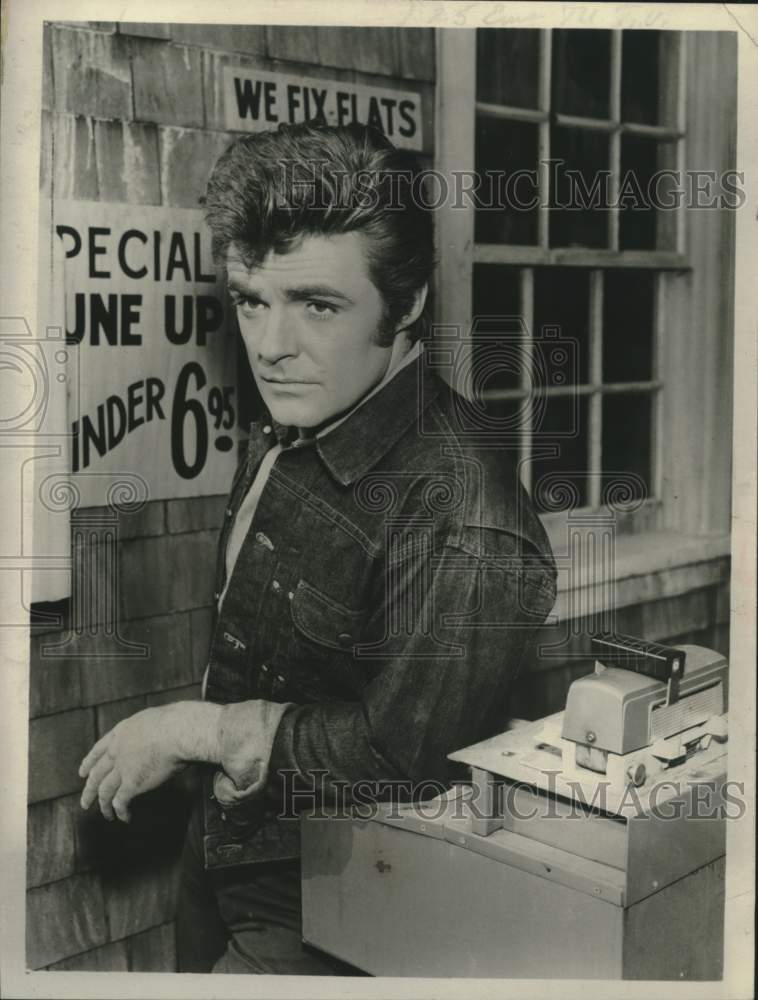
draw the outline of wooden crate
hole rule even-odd
[[[423,809],[384,809],[373,819],[303,819],[303,933],[305,941],[376,976],[711,980],[722,977],[724,895],[724,818],[668,818],[657,816],[617,819],[592,813],[561,821],[562,801],[555,799],[557,814],[524,820],[509,819],[487,835],[476,834],[458,795],[430,803]]]

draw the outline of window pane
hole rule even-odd
[[[615,394],[604,397],[602,411],[602,464],[605,481],[614,478],[613,474],[631,473],[643,480],[644,488],[630,477],[628,483],[631,494],[625,501],[650,494],[651,474],[651,418],[652,398],[650,394]]]
[[[610,72],[611,30],[577,30],[553,30],[552,67],[552,109],[559,113],[606,119],[610,113]]]
[[[659,48],[660,32],[656,31],[631,30],[622,32],[622,72],[621,115],[624,122],[659,124]]]
[[[621,116],[623,122],[659,125],[674,125],[676,120],[676,77],[677,73],[675,49],[677,33],[643,30],[629,30],[622,33],[622,63]]]
[[[517,107],[538,108],[539,52],[539,29],[505,29],[479,28],[477,32],[477,101]]]
[[[619,245],[621,250],[644,249],[673,250],[676,246],[676,199],[673,193],[677,182],[673,176],[658,172],[674,170],[676,162],[676,144],[671,142],[661,142],[645,137],[621,135],[621,168],[619,184]]]
[[[472,296],[473,319],[472,324],[472,370],[477,386],[483,391],[519,388],[524,358],[522,347],[523,338],[520,303],[520,268],[497,265],[474,265]]]
[[[477,396],[475,402],[468,403],[460,417],[460,425],[466,432],[474,434],[480,433],[485,434],[488,443],[495,443],[497,447],[506,453],[513,462],[517,462],[520,453],[523,430],[527,422],[529,402],[527,397],[508,399],[493,399],[486,394]]]
[[[609,269],[604,274],[603,319],[603,382],[610,382],[651,380],[654,374],[653,353],[654,286],[655,276],[653,272],[641,269]]]
[[[535,270],[534,313],[534,335],[542,346],[540,352],[543,358],[549,385],[585,383],[589,380],[589,271],[583,268],[571,267],[546,267]],[[550,328],[558,328],[561,345],[559,349],[551,350]]]
[[[582,129],[553,127],[551,131],[551,160],[562,161],[551,170],[550,245],[554,247],[579,247],[604,248],[608,246],[608,203],[607,192],[609,169],[609,140],[606,134]]]
[[[539,511],[558,510],[587,505],[588,434],[587,423],[588,406],[586,397],[572,396],[561,396],[534,401],[535,423],[533,436],[532,485],[532,497]],[[550,445],[558,447],[558,455],[553,458],[540,457],[538,453],[540,449]]]
[[[515,122],[487,116],[477,116],[476,128],[475,159],[476,169],[481,179],[479,204],[490,202],[495,208],[477,207],[475,214],[475,241],[482,243],[505,243],[517,245],[534,245],[537,241],[537,228],[536,183],[515,185],[515,199],[507,179],[517,171],[527,170],[533,172],[536,180],[538,145],[538,127],[532,123]],[[516,199],[525,204],[535,201],[534,208],[519,209]],[[487,174],[498,170],[508,176],[499,179]]]

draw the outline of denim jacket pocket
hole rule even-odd
[[[333,650],[348,651],[360,640],[362,629],[366,619],[366,613],[362,610],[352,610],[335,601],[301,578],[291,600],[292,619],[297,629],[315,643]]]
[[[534,620],[536,624],[541,624],[553,608],[557,595],[557,589],[555,577],[546,570],[528,570],[521,576],[519,599],[522,610],[526,613],[527,617]]]
[[[312,686],[328,698],[358,692],[362,686],[354,668],[352,649],[360,641],[367,616],[366,611],[349,609],[301,578],[294,592],[290,603],[293,627],[293,655],[294,679],[306,694]],[[321,686],[324,680],[330,682],[331,691],[325,692]]]

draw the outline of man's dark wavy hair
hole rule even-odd
[[[231,243],[249,269],[260,265],[269,252],[284,253],[297,247],[304,236],[359,233],[365,236],[369,274],[385,305],[384,332],[389,333],[412,308],[417,291],[431,279],[435,264],[431,211],[414,199],[414,181],[420,170],[414,157],[396,148],[379,130],[356,124],[342,127],[308,123],[280,126],[277,130],[248,134],[235,140],[218,159],[208,183],[204,203],[206,219],[211,231],[213,255],[217,263],[224,264]],[[411,341],[425,335],[429,327],[430,305],[428,299],[422,316],[407,332]]]

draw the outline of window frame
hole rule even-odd
[[[682,268],[688,266],[685,244],[685,211],[682,206],[675,210],[674,250],[619,250],[620,214],[615,202],[618,195],[621,169],[621,136],[629,135],[676,143],[674,170],[682,171],[686,158],[686,86],[687,68],[686,37],[684,33],[674,31],[672,57],[675,63],[667,80],[670,90],[665,99],[666,104],[673,107],[674,125],[654,125],[623,122],[621,118],[621,83],[623,30],[610,30],[611,42],[609,118],[602,119],[551,112],[553,28],[540,30],[538,77],[538,109],[529,109],[476,101],[476,74],[474,68],[473,91],[468,98],[476,115],[537,124],[539,131],[537,156],[538,164],[538,245],[473,243],[473,263],[487,263],[600,267],[633,267]],[[554,125],[604,132],[610,136],[609,245],[608,249],[572,248],[550,248],[549,243],[549,208],[548,203],[550,144],[550,127]],[[476,35],[474,30],[473,51],[469,56],[476,67]],[[460,43],[452,37],[446,41],[446,47]],[[461,50],[459,58],[466,58]]]
[[[677,252],[572,250],[475,245],[473,209],[438,212],[437,233],[440,261],[437,288],[437,314],[439,322],[459,328],[463,343],[455,364],[466,366],[468,349],[465,344],[472,318],[472,276],[474,263],[575,265],[587,267],[652,267],[658,272],[654,316],[654,374],[662,384],[653,411],[652,481],[655,495],[632,514],[616,517],[619,535],[636,534],[638,543],[650,546],[651,562],[665,566],[702,546],[705,560],[729,553],[731,473],[734,241],[734,212],[706,213],[683,208],[678,226]],[[688,138],[680,142],[677,165],[681,170],[710,166],[735,169],[736,75],[736,39],[732,32],[681,32],[677,101],[680,131]],[[451,28],[437,30],[436,169],[443,173],[474,170],[476,71],[476,30]],[[567,512],[541,514],[557,552],[566,548]],[[702,539],[690,549],[682,543],[686,540]],[[623,576],[625,568],[617,559],[616,572]],[[697,466],[708,462],[708,476]]]

